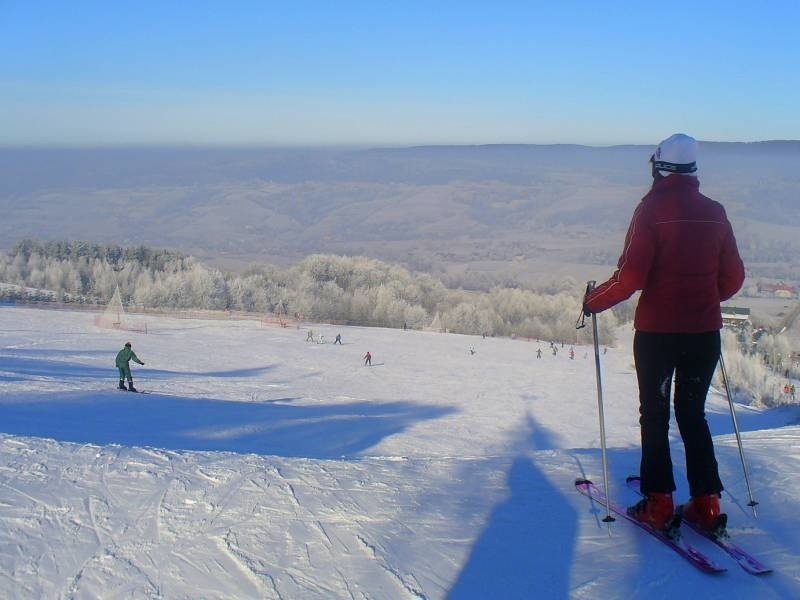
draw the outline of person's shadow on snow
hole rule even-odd
[[[492,510],[485,528],[473,547],[469,558],[447,596],[448,600],[500,598],[507,599],[563,598],[569,597],[570,574],[572,567],[577,516],[571,505],[527,456],[514,458],[506,481],[511,496]],[[530,419],[531,433],[529,440],[533,448],[545,450],[554,447],[546,430]],[[557,535],[548,535],[556,529]]]

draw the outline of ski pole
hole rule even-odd
[[[597,392],[601,447],[604,487],[605,496],[608,500],[606,504],[607,512],[603,522],[609,523],[615,521],[610,509],[611,499],[609,492],[609,483],[604,418],[600,358],[597,319],[596,314],[592,313],[592,327],[595,359]],[[588,281],[584,298],[594,289],[596,282],[593,280]],[[583,318],[586,314],[582,312],[580,316],[575,328],[582,328],[585,324]]]
[[[733,424],[744,475],[749,498],[748,506],[752,508],[754,517],[757,517],[755,506],[759,503],[754,500],[751,488],[748,471],[743,448],[740,432],[730,389],[722,352],[720,352],[719,362],[723,381],[730,408]]]

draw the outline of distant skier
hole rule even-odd
[[[570,348],[569,355],[570,359],[574,361],[575,353],[573,348]]]
[[[371,357],[372,359],[371,352],[367,351],[363,358],[364,358],[364,366],[371,366]]]
[[[471,355],[474,355],[476,352],[474,346],[470,346],[469,351]]]
[[[310,341],[314,342],[313,330],[309,329],[306,340],[307,342]]]
[[[542,355],[542,352],[540,348],[538,349],[537,350],[537,358],[540,359],[541,359]]]
[[[335,338],[334,345],[337,344],[342,345],[342,343],[341,334],[338,334],[338,332]]]
[[[115,364],[119,371],[119,389],[134,392],[138,392],[133,384],[130,366],[130,359],[141,365],[146,364],[139,359],[132,349],[131,343],[127,342],[122,350],[120,350],[116,356]],[[127,377],[128,387],[126,388],[124,381]]]

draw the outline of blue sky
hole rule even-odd
[[[799,1],[729,2],[518,2],[380,1],[188,2],[170,1],[40,2],[0,0],[0,145],[263,145],[267,146],[513,143],[654,143],[678,130],[708,140],[800,139],[800,45],[798,41]]]

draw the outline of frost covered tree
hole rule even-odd
[[[784,338],[767,334],[761,337],[766,339],[761,346],[761,350],[753,353],[744,350],[736,334],[728,330],[722,330],[723,354],[731,392],[735,400],[748,404],[774,406],[789,402],[791,398],[782,393],[782,384],[784,380],[781,373],[770,367],[762,352],[766,349],[783,348]],[[724,390],[720,370],[716,372],[715,384]]]
[[[541,284],[549,293],[536,292],[529,289],[496,287],[487,293],[448,289],[439,279],[428,274],[419,274],[371,258],[313,255],[286,270],[272,265],[253,265],[241,274],[224,273],[177,253],[140,246],[130,248],[81,242],[47,242],[23,241],[8,255],[0,255],[0,281],[41,288],[47,287],[69,300],[107,304],[118,284],[124,304],[144,307],[230,309],[267,313],[302,314],[307,319],[332,320],[365,325],[395,327],[425,327],[437,312],[443,325],[452,331],[477,334],[515,335],[573,342],[589,340],[586,330],[574,331],[575,319],[580,310],[582,287],[570,279]],[[617,319],[611,311],[600,316],[600,331],[605,343],[611,343]]]

